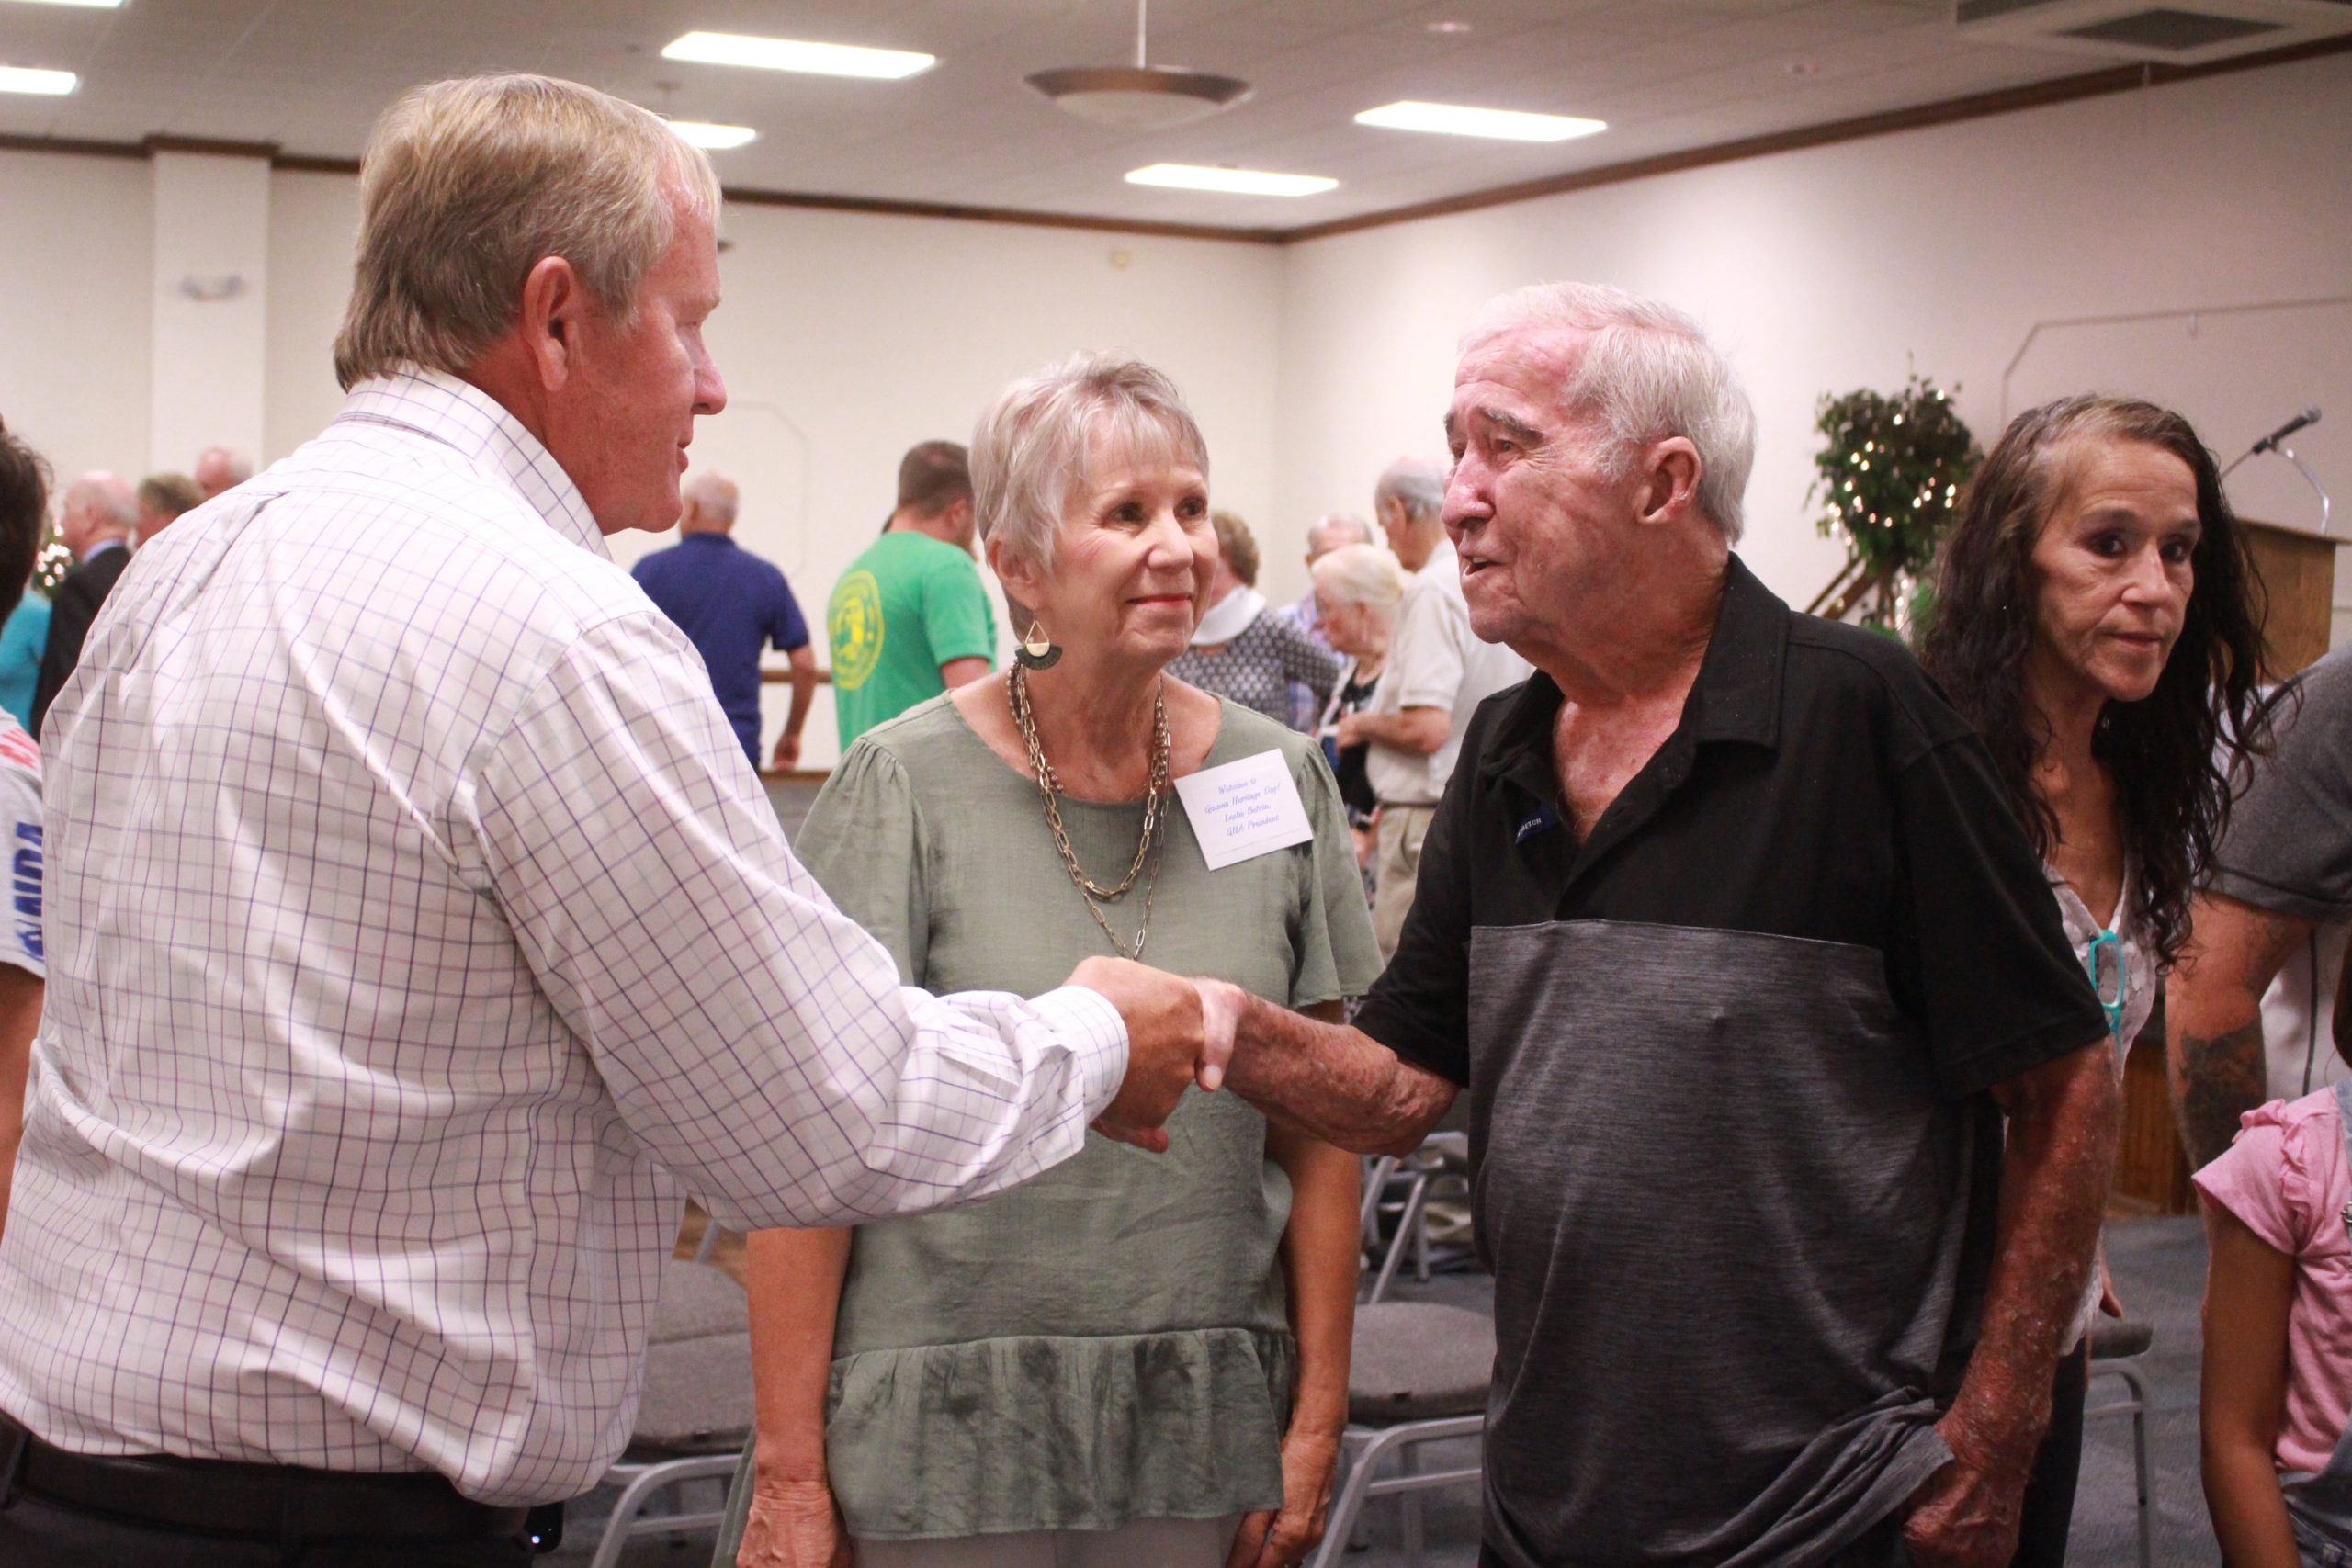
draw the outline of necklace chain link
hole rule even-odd
[[[1164,698],[1164,682],[1155,692],[1151,765],[1141,834],[1134,859],[1123,879],[1114,886],[1102,886],[1086,874],[1068,838],[1059,806],[1058,778],[1045,754],[1027,689],[1026,671],[1017,666],[1009,673],[1007,686],[1012,715],[1023,740],[1030,765],[1041,793],[1046,820],[1062,860],[1089,910],[1120,956],[1139,962],[1148,939],[1170,783],[1171,746]],[[1131,946],[1117,935],[1097,901],[1114,901],[1125,896],[1146,874],[1143,919]]]

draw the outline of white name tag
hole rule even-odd
[[[1285,760],[1279,750],[1269,751],[1175,780],[1175,788],[1212,872],[1261,854],[1312,840],[1313,830]]]

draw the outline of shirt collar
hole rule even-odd
[[[513,413],[485,392],[450,373],[408,368],[353,387],[337,419],[398,426],[435,439],[505,480],[563,538],[609,560],[610,552],[582,495],[555,458]]]
[[[1728,558],[1724,589],[1705,654],[1678,730],[1697,744],[1727,741],[1776,747],[1790,611],[1735,555]],[[1498,715],[1494,737],[1479,764],[1485,775],[1515,779],[1546,800],[1557,793],[1551,750],[1553,727],[1565,698],[1550,675],[1536,671]]]
[[[1458,553],[1450,537],[1441,536],[1429,558],[1414,576],[1420,579],[1436,580],[1446,575],[1459,575]]]

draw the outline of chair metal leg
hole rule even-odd
[[[1419,1491],[1477,1481],[1482,1472],[1482,1462],[1465,1469],[1423,1472],[1417,1462],[1408,1465],[1406,1473],[1385,1480],[1374,1479],[1382,1461],[1392,1451],[1405,1457],[1413,1446],[1437,1440],[1478,1436],[1485,1428],[1483,1416],[1409,1422],[1387,1427],[1350,1427],[1342,1437],[1343,1478],[1329,1515],[1324,1540],[1310,1561],[1312,1568],[1339,1568],[1369,1499],[1393,1495],[1417,1505]],[[1407,1548],[1418,1563],[1419,1517],[1413,1512]]]
[[[717,1528],[724,1512],[690,1516],[673,1506],[670,1517],[648,1518],[650,1502],[693,1480],[731,1476],[739,1461],[736,1456],[723,1454],[642,1465],[616,1465],[607,1479],[628,1478],[590,1562],[589,1568],[616,1568],[628,1540],[638,1535]]]
[[[1417,1173],[1411,1180],[1404,1208],[1399,1217],[1398,1228],[1388,1247],[1366,1301],[1374,1304],[1383,1300],[1410,1244],[1411,1235],[1424,1211],[1431,1179],[1427,1173]]]
[[[2122,1381],[2130,1391],[2130,1397],[2086,1409],[2086,1418],[2128,1414],[2132,1417],[2138,1523],[2137,1559],[2139,1568],[2152,1568],[2155,1481],[2154,1462],[2147,1427],[2150,1396],[2144,1372],[2135,1358],[2092,1362],[2091,1377],[2112,1375]]]
[[[1425,1517],[1421,1493],[1414,1491],[1398,1494],[1404,1568],[1422,1568]],[[1408,1477],[1417,1476],[1419,1470],[1416,1446],[1406,1444],[1397,1449],[1397,1463],[1401,1474]]]

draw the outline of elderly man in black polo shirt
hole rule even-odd
[[[2086,1279],[2119,1111],[2102,1011],[2064,942],[2052,899],[1978,741],[1891,639],[1791,613],[1734,556],[1753,416],[1730,370],[1687,317],[1613,290],[1558,284],[1498,299],[1467,338],[1446,423],[1456,461],[1445,506],[1476,632],[1530,659],[1538,673],[1481,705],[1432,828],[1398,953],[1350,1030],[1315,1023],[1204,982],[1212,1015],[1237,1034],[1228,1084],[1277,1116],[1356,1149],[1408,1149],[1469,1089],[1479,1243],[1497,1277],[1498,1355],[1487,1446],[1486,1562],[1500,1565],[2006,1563],[2015,1545],[2018,1497],[2047,1416],[2054,1363]]]

